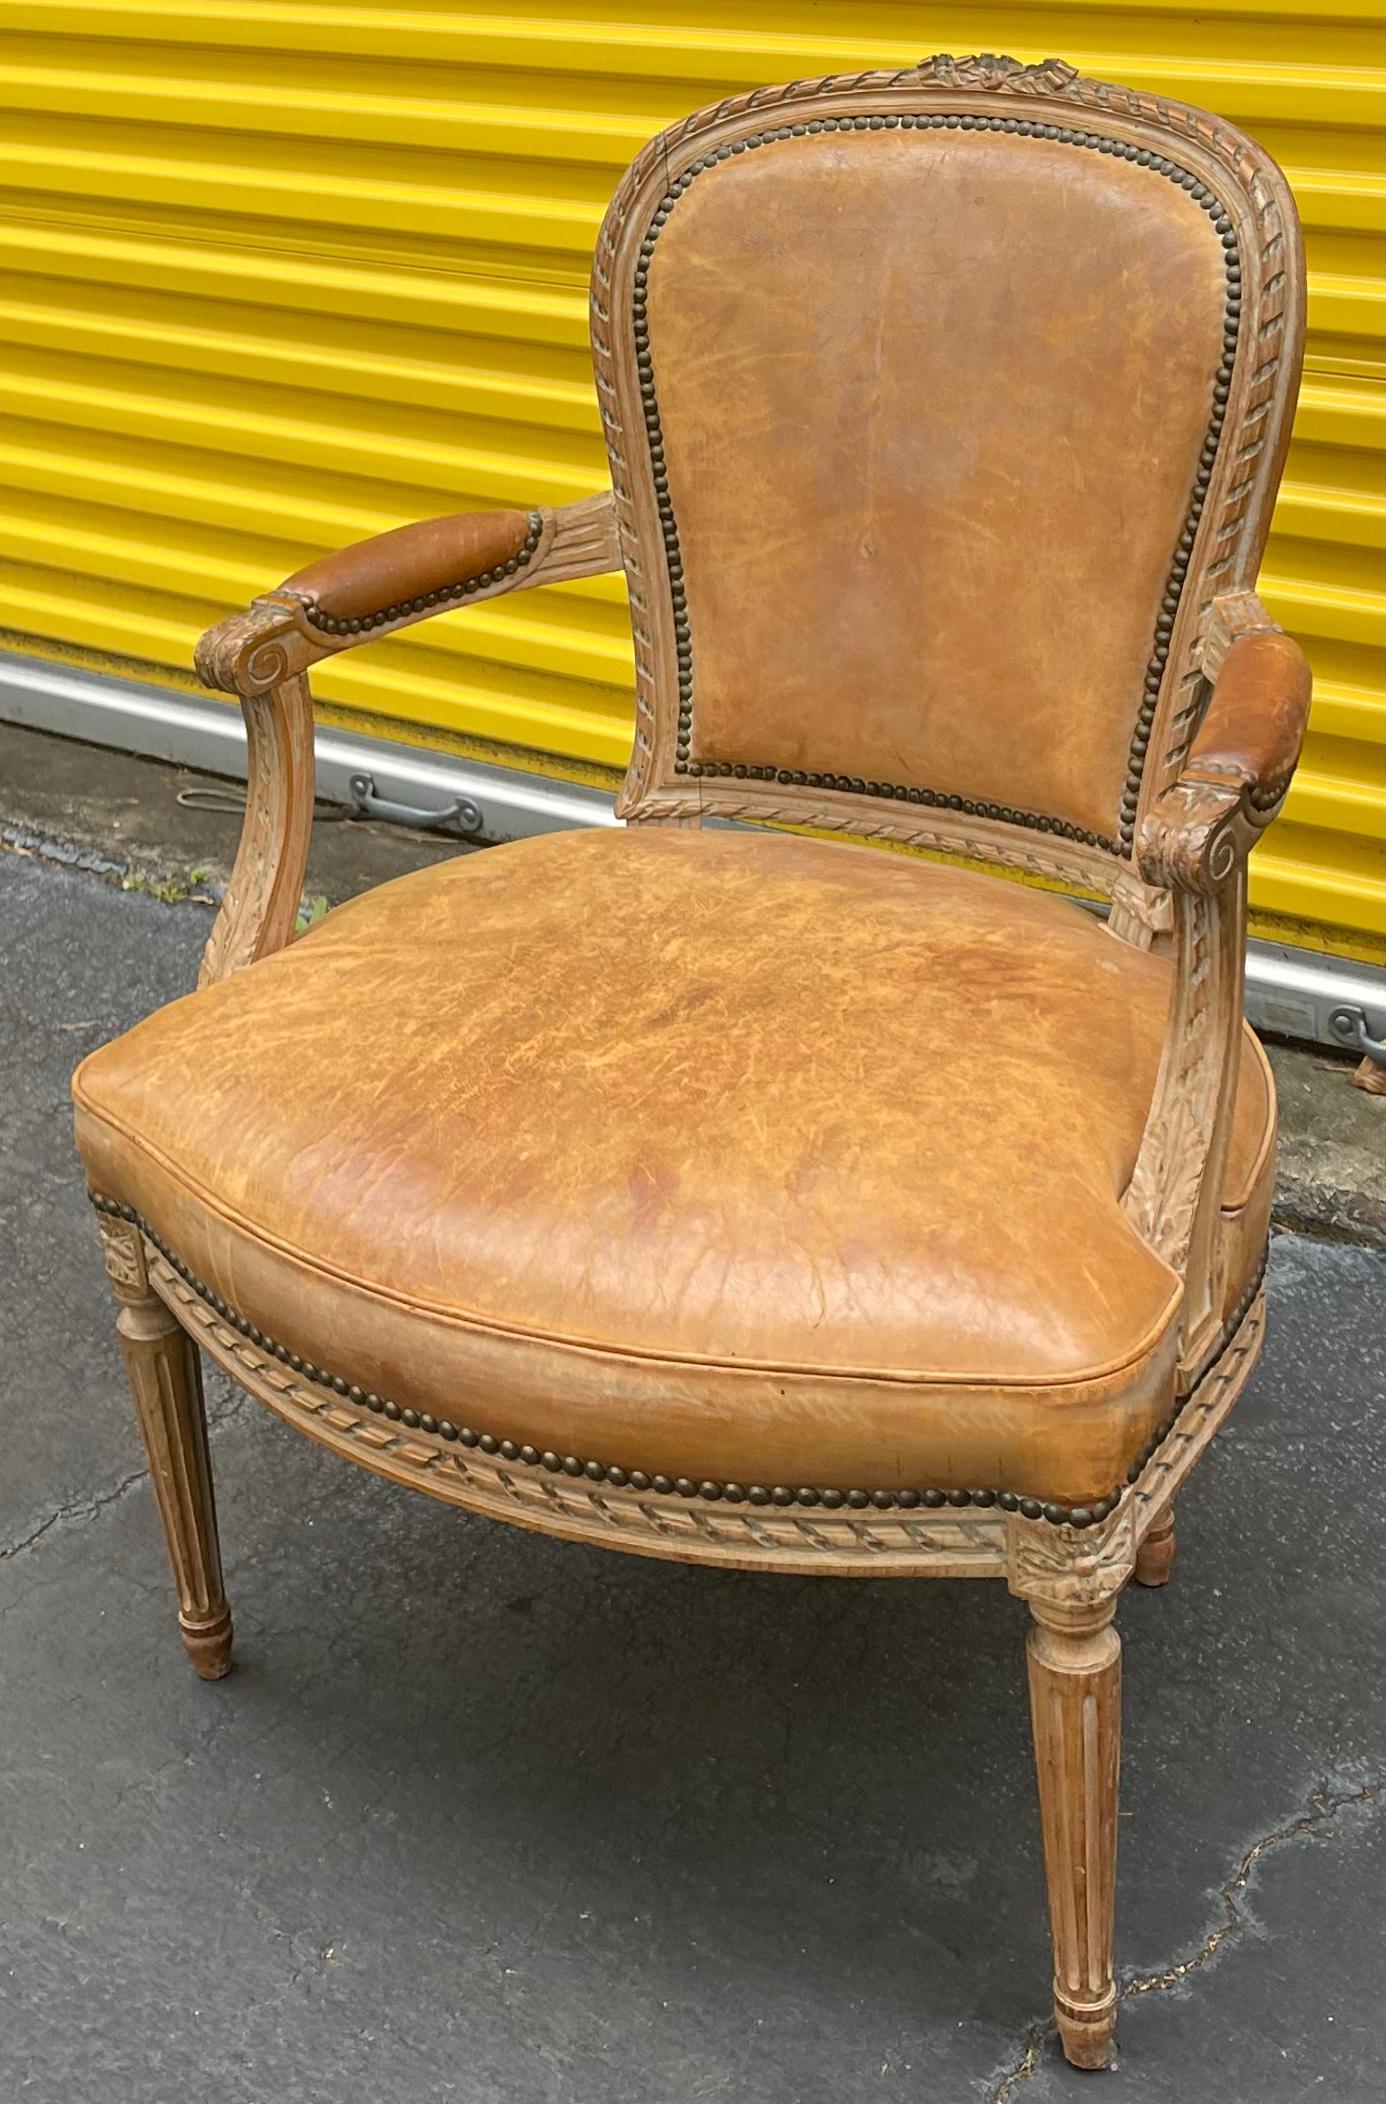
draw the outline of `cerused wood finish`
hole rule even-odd
[[[127,1224],[103,1217],[101,1225],[106,1271],[120,1306],[117,1328],[179,1597],[179,1622],[184,1645],[200,1677],[223,1678],[231,1667],[232,1620],[224,1594],[199,1361],[195,1341],[150,1285],[146,1249],[139,1235]]]
[[[1166,1509],[1160,1518],[1151,1526],[1139,1548],[1133,1576],[1140,1585],[1153,1588],[1162,1586],[1168,1582],[1175,1556],[1175,1521],[1172,1509]]]
[[[1042,1818],[1055,1965],[1054,2009],[1066,2056],[1078,2067],[1105,2065],[1115,2018],[1113,1944],[1120,1719],[1120,1639],[1112,1621],[1115,1599],[1069,1607],[1032,1598],[1028,1659],[1037,1778]]]
[[[202,964],[210,989],[289,944],[312,820],[312,663],[438,611],[545,582],[625,568],[636,647],[638,732],[620,810],[630,823],[688,829],[716,816],[895,842],[1084,886],[1110,900],[1110,937],[1173,959],[1164,1052],[1121,1204],[1135,1247],[1165,1266],[1178,1300],[1166,1355],[1142,1363],[1161,1400],[1151,1433],[1122,1451],[1125,1479],[1084,1505],[1005,1489],[823,1483],[804,1454],[804,1487],[646,1469],[634,1414],[625,1454],[557,1451],[412,1401],[403,1355],[391,1381],[316,1362],[190,1262],[171,1219],[215,1259],[231,1223],[186,1195],[158,1228],[142,1211],[137,1132],[103,1128],[94,1082],[78,1078],[79,1123],[179,1595],[183,1635],[201,1673],[225,1672],[230,1651],[194,1346],[274,1411],[337,1453],[456,1506],[556,1535],[658,1557],[810,1574],[1001,1577],[1030,1607],[1029,1673],[1053,1940],[1055,2017],[1069,2059],[1093,2067],[1107,2060],[1116,2012],[1112,1957],[1121,1655],[1112,1613],[1126,1580],[1163,1584],[1173,1556],[1173,1500],[1245,1382],[1260,1346],[1270,1111],[1255,1198],[1229,1206],[1226,1180],[1238,1085],[1246,854],[1283,799],[1304,729],[1308,672],[1253,595],[1299,372],[1303,290],[1296,222],[1281,174],[1247,138],[1205,113],[1076,76],[1070,67],[981,57],[762,90],[696,113],[638,155],[606,215],[593,272],[593,343],[613,489],[575,506],[433,521],[313,564],[202,640],[202,678],[241,696],[249,734],[250,789],[242,850]],[[857,403],[837,351],[859,329],[852,289],[811,276],[843,226],[880,227],[903,244],[893,291],[922,358],[969,220],[959,170],[1004,233],[966,262],[978,337],[932,379],[962,418],[998,372],[994,428],[974,430],[972,512],[940,477],[954,432],[935,428],[912,455],[927,407],[899,401],[886,307],[865,316],[877,346]],[[1033,359],[1015,320],[1029,301],[1058,347],[1048,416],[1074,395],[1111,450],[1084,465],[1093,518],[1080,518],[1039,423],[1020,400]],[[1044,217],[1055,202],[1138,241],[1148,281],[1125,280],[1126,319],[1088,315],[1108,236],[1095,233],[1066,306]],[[851,447],[810,504],[815,434],[796,361],[812,352],[829,374]],[[1029,605],[1023,578],[1038,567],[1030,487],[1084,589],[1070,605]],[[1115,413],[1103,389],[1103,362],[1136,357],[1164,390],[1155,427]],[[1034,668],[1034,709],[1054,709],[1060,762],[1025,730],[1004,670],[1016,658]],[[842,656],[873,671],[861,695],[813,685]],[[857,464],[881,402],[895,419],[881,459]],[[1031,201],[1038,264],[1003,231]],[[945,575],[922,619],[916,585],[936,557]],[[1107,546],[1120,518],[1130,523],[1125,575]],[[945,259],[921,296],[921,242]],[[801,440],[784,446],[787,389]],[[882,750],[856,765],[865,724]],[[963,695],[951,729],[938,696]]]

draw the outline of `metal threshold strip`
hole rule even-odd
[[[449,815],[461,829],[498,841],[575,826],[616,825],[611,796],[597,789],[330,728],[317,730],[317,791],[324,799],[419,823],[425,814]],[[245,742],[241,714],[235,707],[140,683],[0,651],[0,720],[233,778],[245,777]],[[1248,948],[1246,1007],[1257,1029],[1348,1051],[1366,1049],[1357,1039],[1386,1040],[1386,969],[1293,946],[1252,940]]]

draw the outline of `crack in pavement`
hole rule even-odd
[[[141,1467],[121,1480],[111,1489],[87,1501],[60,1506],[27,1536],[12,1544],[0,1548],[0,1561],[8,1560],[32,1548],[54,1527],[70,1522],[84,1523],[121,1498],[135,1485],[147,1479],[148,1467]]]
[[[1259,1839],[1246,1851],[1234,1873],[1218,1891],[1225,1918],[1214,1926],[1191,1957],[1160,1970],[1131,1976],[1118,1983],[1117,2006],[1148,1994],[1172,1992],[1184,1985],[1190,1975],[1209,1965],[1228,1941],[1244,1935],[1250,1923],[1240,1899],[1254,1879],[1261,1856],[1279,1847],[1325,1830],[1344,1810],[1380,1803],[1386,1795],[1386,1777],[1349,1792],[1331,1796],[1325,1787],[1310,1794],[1311,1809]],[[990,2094],[986,2104],[1008,2104],[1017,2089],[1035,2073],[1041,2053],[1058,2028],[1052,2017],[1030,2026],[1022,2055]]]
[[[120,1499],[137,1484],[148,1479],[149,1471],[147,1463],[121,1479],[110,1489],[90,1499],[61,1505],[51,1513],[28,1535],[13,1543],[0,1547],[0,1562],[11,1559],[32,1548],[55,1527],[69,1523],[83,1524]],[[240,1415],[244,1407],[254,1400],[247,1391],[232,1387],[226,1400],[218,1402],[215,1398],[207,1404],[206,1413],[209,1432],[216,1431]]]
[[[1026,2044],[1022,2057],[1002,2079],[1000,2086],[991,2093],[986,2104],[1006,2104],[1020,2083],[1028,2080],[1035,2071],[1039,2055],[1046,2043],[1056,2034],[1057,2027],[1052,2017],[1032,2025],[1026,2036]]]

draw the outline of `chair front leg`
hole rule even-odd
[[[1117,1997],[1113,1968],[1120,1728],[1121,1643],[1113,1621],[1118,1596],[1135,1568],[1136,1546],[1133,1503],[1128,1497],[1105,1523],[1082,1531],[1012,1515],[1007,1522],[1008,1581],[1011,1591],[1026,1600],[1033,1618],[1027,1646],[1035,1761],[1045,1858],[1054,1965],[1054,2017],[1064,2052],[1075,2066],[1095,2069],[1109,2061],[1115,2028]]]
[[[135,1227],[105,1216],[100,1222],[107,1271],[119,1305],[117,1329],[179,1598],[179,1622],[183,1643],[197,1673],[206,1680],[223,1678],[232,1668],[232,1620],[224,1593],[199,1359],[193,1342],[149,1285],[143,1244]]]
[[[1062,1607],[1031,1600],[1033,1622],[1027,1646],[1036,1770],[1044,1844],[1054,1962],[1054,2014],[1066,2058],[1080,2068],[1101,2068],[1109,2061],[1116,2020],[1116,1990],[1113,1970],[1120,1722],[1121,1641],[1113,1623],[1114,1598],[1094,1604]]]

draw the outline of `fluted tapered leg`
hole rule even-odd
[[[1136,1581],[1145,1587],[1160,1587],[1168,1582],[1175,1555],[1175,1522],[1173,1508],[1169,1507],[1150,1527],[1138,1551],[1133,1575]]]
[[[192,1341],[148,1284],[144,1253],[136,1230],[124,1222],[101,1221],[108,1273],[120,1304],[117,1328],[179,1598],[179,1619],[183,1642],[198,1674],[209,1680],[223,1677],[231,1667],[232,1621],[224,1595],[199,1358]]]
[[[1030,1599],[1034,1625],[1027,1644],[1032,1715],[1054,1958],[1054,2013],[1065,2055],[1074,2065],[1091,2069],[1107,2065],[1115,2027],[1116,1997],[1113,1965],[1120,1717],[1120,1639],[1112,1622],[1115,1600],[1064,1606]]]

